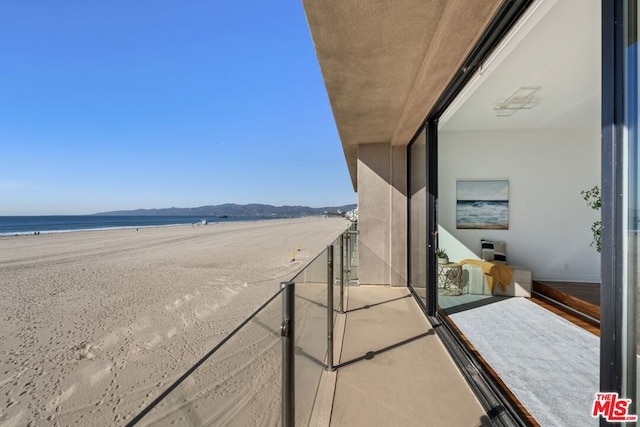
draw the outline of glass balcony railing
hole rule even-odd
[[[282,319],[283,291],[281,290],[246,320],[151,404],[148,408],[128,425],[133,425],[140,421],[139,425],[173,425],[190,426],[213,425],[277,425],[280,421],[281,394],[274,391],[281,387],[281,375],[282,355],[280,342],[281,338],[280,330]]]
[[[350,282],[357,281],[357,223],[354,223],[288,282],[283,283],[281,289],[126,425],[184,425],[188,426],[211,425],[309,425],[321,409],[318,395],[323,372],[334,369],[333,359],[334,353],[333,339],[339,313],[344,312],[345,293]]]

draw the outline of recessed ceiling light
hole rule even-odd
[[[521,110],[531,109],[539,103],[540,99],[534,95],[542,87],[538,86],[523,86],[517,90],[511,95],[503,101],[495,105],[493,109],[497,112],[497,117],[506,117],[511,116]]]

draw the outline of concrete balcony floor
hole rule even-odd
[[[392,425],[413,426],[477,426],[492,425],[488,417],[414,299],[406,288],[395,288],[383,286],[348,287],[345,293],[345,308],[346,314],[339,316],[344,323],[344,335],[336,338],[336,372],[330,374],[332,379],[328,382],[333,388],[333,403],[329,419],[331,426],[388,426]]]

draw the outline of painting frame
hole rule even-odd
[[[509,230],[509,179],[472,180],[466,179],[456,180],[456,229]]]

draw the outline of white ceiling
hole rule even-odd
[[[466,91],[467,100],[453,105],[443,116],[439,127],[444,131],[457,130],[527,129],[571,128],[600,125],[601,73],[601,35],[600,0],[543,0],[528,18],[529,22],[522,25],[520,33],[512,37],[482,75],[477,74],[474,86]],[[534,95],[539,98],[539,104],[529,110],[519,110],[510,117],[498,117],[494,107],[523,86],[538,86],[542,87]]]

